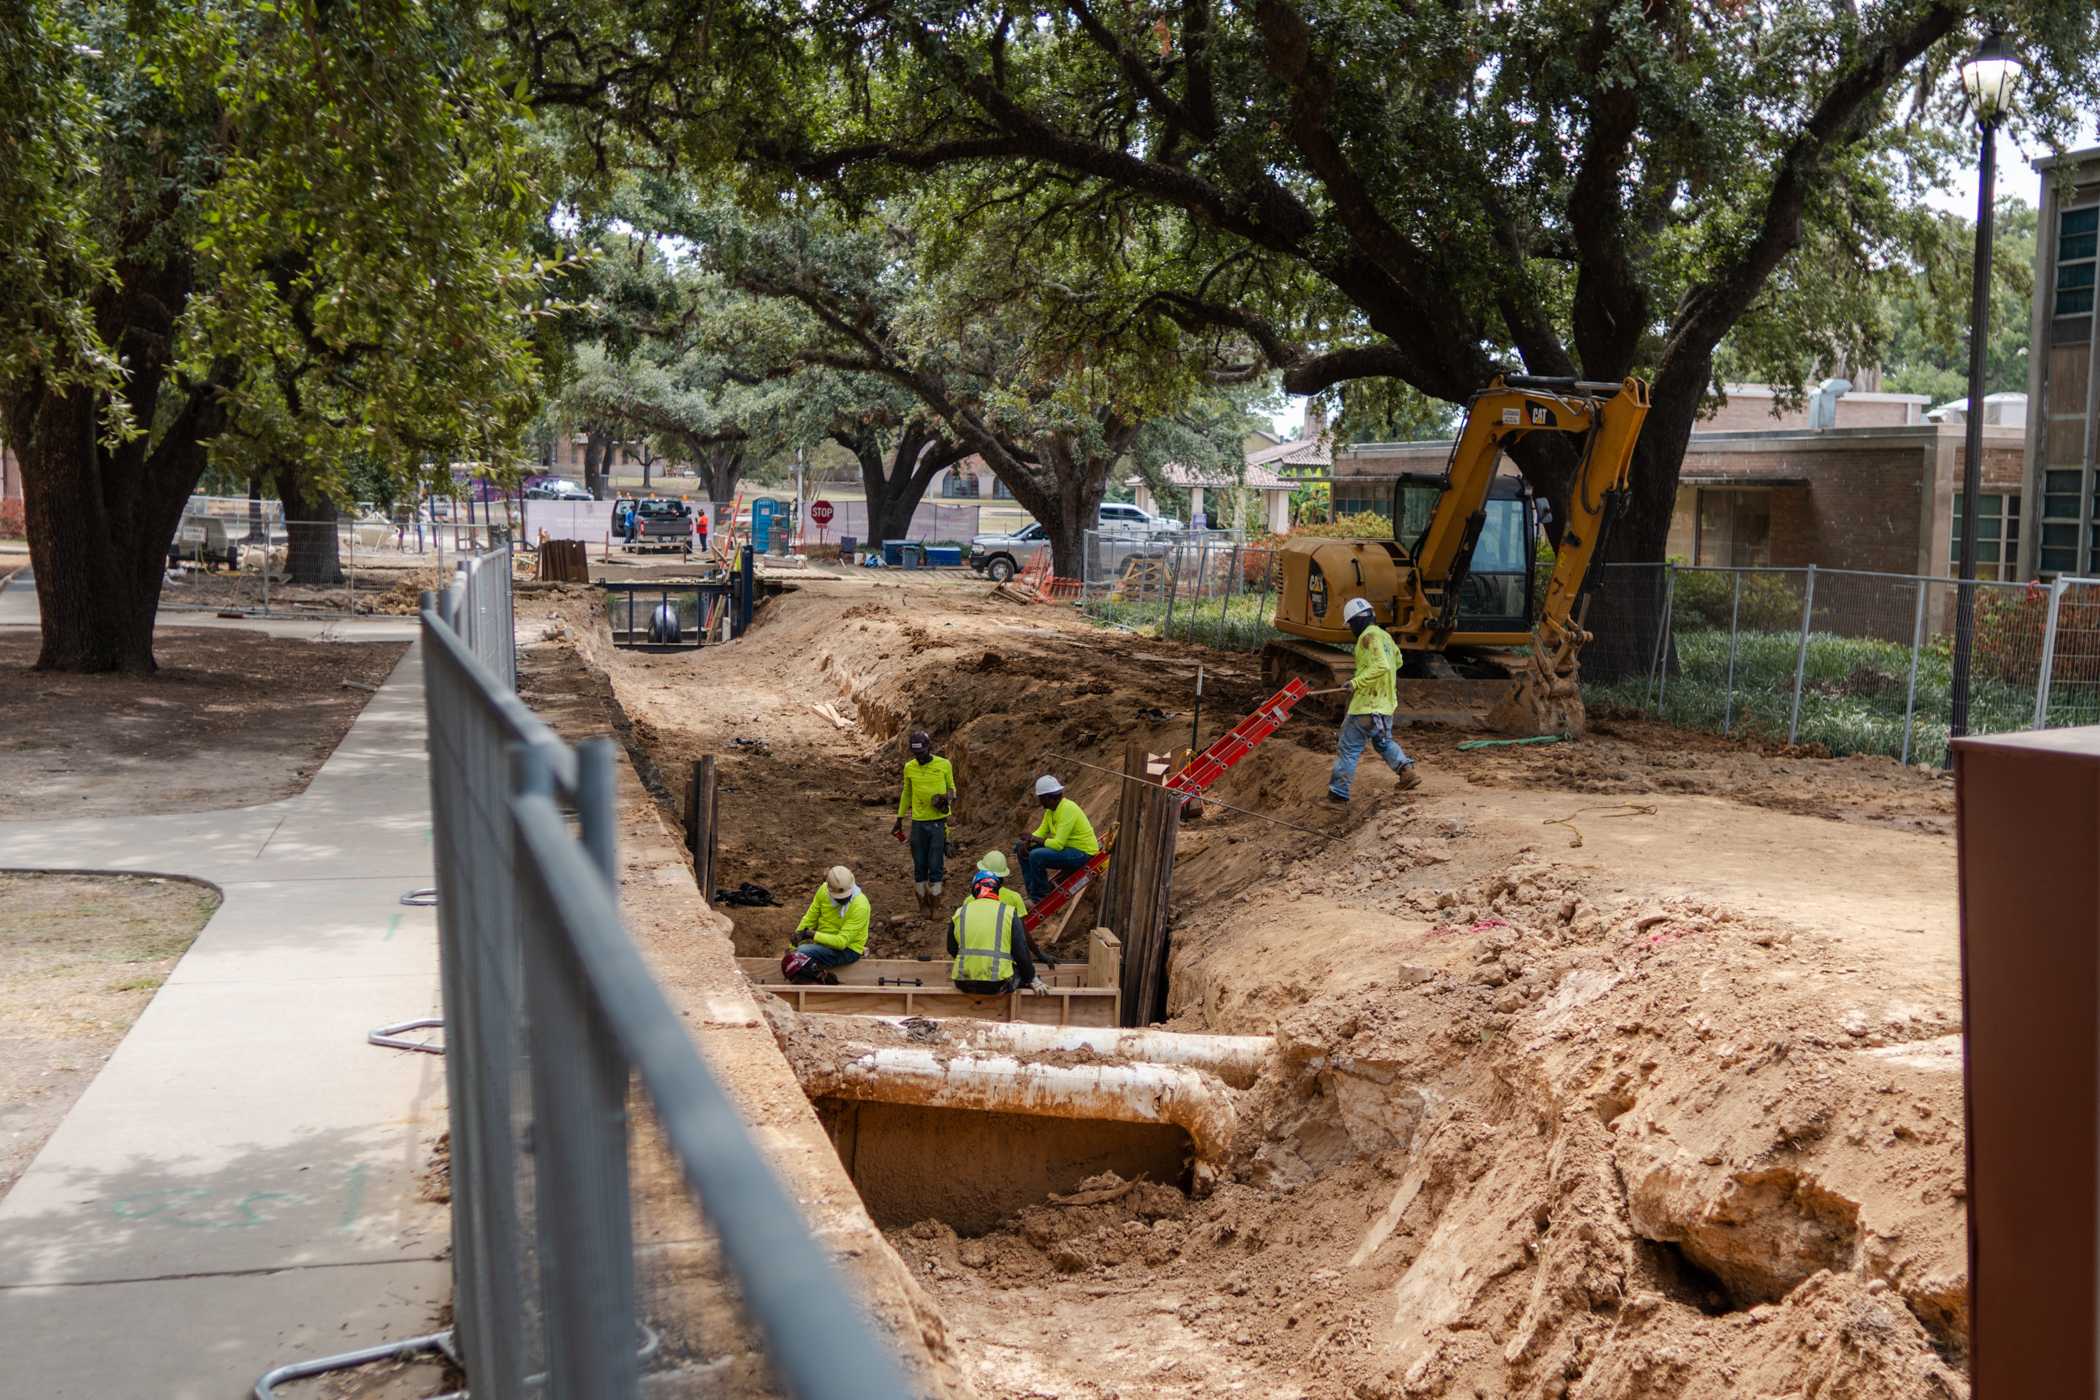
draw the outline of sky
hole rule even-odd
[[[2047,148],[2031,141],[2025,149],[2009,135],[2001,132],[1998,137],[1996,185],[1998,198],[2018,197],[2030,205],[2040,204],[2041,176],[2031,162],[2048,154]],[[1979,171],[1974,163],[1967,166],[1951,187],[1936,192],[1928,198],[1933,207],[1973,219],[1977,202]],[[1286,438],[1296,436],[1303,422],[1304,399],[1289,398],[1272,419],[1274,430]],[[2100,116],[2087,115],[2076,138],[2066,149],[2084,149],[2100,142]]]

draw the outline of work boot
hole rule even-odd
[[[914,883],[915,897],[920,912],[924,914],[930,911],[927,882],[919,881]]]
[[[931,881],[929,885],[929,899],[928,906],[930,912],[938,908],[938,903],[943,896],[944,881]]]
[[[1414,763],[1410,762],[1403,767],[1396,775],[1396,780],[1399,791],[1407,791],[1417,788],[1421,781],[1415,769]]]

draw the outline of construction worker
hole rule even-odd
[[[897,817],[891,834],[902,838],[905,819],[911,819],[910,843],[915,890],[921,913],[933,913],[943,892],[947,825],[954,804],[955,788],[952,766],[946,758],[934,755],[929,734],[922,730],[913,730],[908,739],[909,757],[905,763]]]
[[[947,945],[952,957],[951,978],[957,990],[976,995],[1001,995],[1021,986],[1035,985],[1037,980],[1019,915],[1000,899],[1002,880],[990,871],[978,870],[972,877],[971,898],[956,910],[949,923]]]
[[[847,867],[832,866],[824,882],[819,885],[795,933],[809,936],[788,950],[781,963],[787,981],[800,983],[837,982],[832,970],[859,961],[865,951],[871,924],[871,905]]]
[[[1046,813],[1035,831],[1016,845],[1024,855],[1024,881],[1028,899],[1039,901],[1048,895],[1053,878],[1050,872],[1075,869],[1083,865],[1100,850],[1092,825],[1078,804],[1065,796],[1059,779],[1046,774],[1036,781],[1033,792]]]
[[[1350,703],[1340,730],[1337,756],[1331,772],[1328,796],[1334,802],[1348,802],[1353,776],[1367,742],[1396,773],[1402,791],[1420,784],[1412,761],[1392,736],[1392,718],[1397,705],[1396,682],[1400,659],[1399,649],[1388,633],[1376,624],[1371,602],[1360,597],[1347,600],[1342,617],[1356,636]]]
[[[986,852],[977,863],[977,872],[994,874],[1001,882],[999,900],[1014,909],[1017,916],[1025,918],[1029,909],[1028,903],[1020,891],[1010,887],[1007,883],[1011,878],[1011,871],[1005,852],[995,850]]]

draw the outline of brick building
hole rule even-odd
[[[2100,338],[2100,299],[2094,294],[2100,246],[2100,147],[2035,162],[2043,176],[2029,360],[2029,403],[2021,562],[2025,577],[2100,573],[2100,511],[2095,511],[2096,488],[2100,488],[2100,368],[2093,351]]]
[[[1956,554],[1964,427],[1957,421],[1926,421],[1926,396],[1848,392],[1823,406],[1837,426],[1809,428],[1811,408],[1779,413],[1774,392],[1761,386],[1730,386],[1730,406],[1693,434],[1683,462],[1667,553],[1682,562],[1710,565],[1805,566],[1946,575]],[[1978,575],[2014,577],[2022,524],[2024,428],[1986,424]],[[1336,450],[1333,488],[1336,513],[1388,509],[1391,478],[1404,473],[1440,473],[1450,455],[1449,441],[1350,445]]]

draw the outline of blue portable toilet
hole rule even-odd
[[[759,553],[765,553],[769,548],[776,503],[773,498],[759,497],[752,504],[752,548]]]

